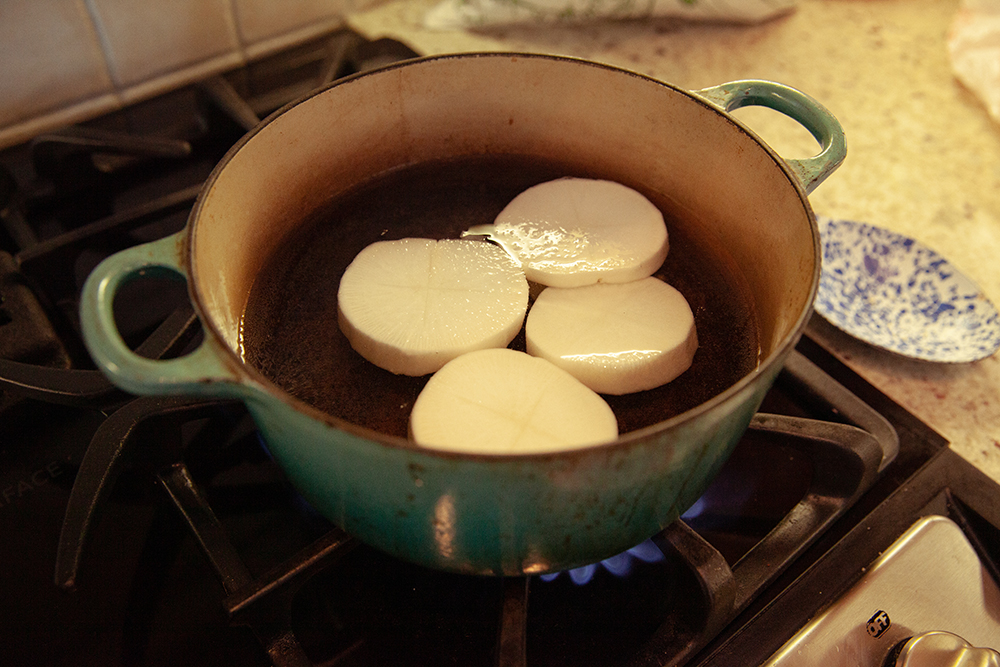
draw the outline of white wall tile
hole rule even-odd
[[[115,104],[112,85],[99,42],[83,0],[0,0],[0,128],[78,103],[89,110],[106,109]]]
[[[70,123],[81,122],[133,102],[164,92],[316,37],[342,26],[347,12],[375,4],[382,0],[0,0],[0,149]]]
[[[231,5],[228,0],[85,0],[91,11],[106,55],[113,80],[121,88],[127,88],[215,59],[239,60],[240,52]]]

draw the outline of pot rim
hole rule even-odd
[[[489,462],[504,461],[544,461],[572,457],[609,454],[613,451],[644,443],[651,435],[697,419],[745,391],[777,363],[782,363],[797,343],[811,316],[819,284],[821,264],[821,249],[818,225],[803,185],[782,157],[753,131],[733,116],[697,94],[656,78],[612,65],[564,55],[510,52],[469,52],[426,56],[402,61],[342,78],[314,90],[274,111],[238,140],[214,167],[199,191],[183,232],[184,246],[181,261],[188,275],[187,291],[202,325],[224,356],[224,362],[239,379],[238,384],[248,390],[243,398],[258,402],[262,394],[325,424],[375,444],[436,458]],[[196,230],[206,198],[227,166],[247,143],[270,126],[276,118],[308,100],[341,86],[346,86],[368,77],[396,69],[438,61],[473,59],[479,58],[530,59],[547,60],[597,68],[639,79],[683,95],[712,111],[759,145],[783,173],[808,215],[814,258],[812,275],[806,306],[799,314],[789,332],[766,358],[759,360],[756,368],[720,393],[690,409],[663,421],[622,434],[613,441],[551,452],[499,454],[452,451],[421,447],[409,439],[384,433],[355,424],[329,414],[292,395],[243,360],[228,344],[213,318],[209,317],[198,290],[199,278],[194,260]]]

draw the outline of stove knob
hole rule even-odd
[[[1000,653],[993,649],[974,647],[959,636],[946,632],[929,632],[911,638],[904,644],[894,664],[898,667],[1000,667]]]

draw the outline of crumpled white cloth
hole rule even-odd
[[[444,30],[492,26],[509,24],[570,22],[597,19],[637,19],[653,17],[671,17],[693,20],[706,20],[757,23],[791,11],[798,0],[444,0],[431,8],[423,19],[426,28]]]
[[[949,32],[948,45],[953,70],[960,81],[976,94],[986,106],[990,114],[996,121],[1000,122],[1000,0],[962,0]]]

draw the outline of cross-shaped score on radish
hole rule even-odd
[[[435,372],[450,360],[464,353],[489,347],[505,347],[521,329],[528,303],[528,284],[517,264],[500,248],[480,241],[450,239],[441,240],[411,238],[374,243],[362,250],[347,268],[341,280],[338,293],[338,315],[340,327],[356,351],[373,364],[400,375],[419,376]]]
[[[698,345],[693,314],[684,296],[673,287],[654,277],[621,284],[602,284],[573,288],[546,288],[536,299],[528,315],[525,327],[527,352],[548,360],[568,372],[596,392],[617,395],[652,389],[671,381],[690,367]]]
[[[436,449],[492,454],[540,453],[598,444],[615,440],[618,434],[616,417],[604,399],[564,371],[545,360],[505,348],[476,351],[456,358],[432,376],[414,404],[410,418],[410,435],[419,445]]]
[[[601,282],[618,283],[633,281],[650,276],[660,267],[668,253],[668,236],[663,216],[659,209],[640,193],[624,185],[612,181],[578,178],[562,178],[531,187],[514,198],[499,214],[492,225],[482,225],[471,228],[464,234],[485,236],[503,247],[520,261],[529,280],[546,286],[575,287]]]

